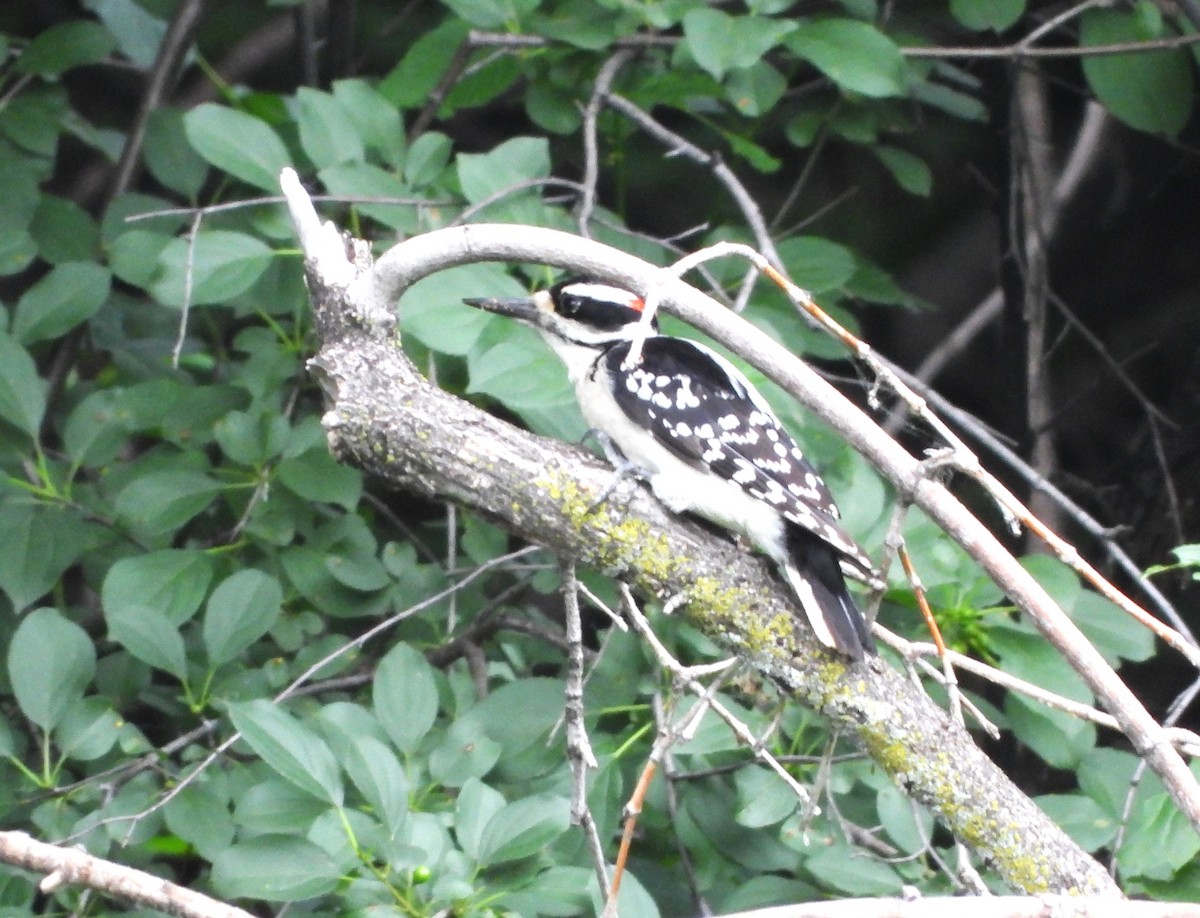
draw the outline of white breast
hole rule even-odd
[[[650,473],[650,484],[656,496],[673,512],[692,512],[718,525],[741,534],[759,549],[780,563],[785,562],[784,525],[779,513],[766,503],[750,496],[736,484],[719,479],[711,472],[687,463],[668,449],[649,431],[632,422],[612,397],[609,381],[602,369],[594,374],[586,372],[573,376],[579,405],[589,426],[605,432],[629,460]]]

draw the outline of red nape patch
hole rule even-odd
[[[640,313],[644,311],[645,303],[641,297],[633,297],[628,304],[629,308]]]

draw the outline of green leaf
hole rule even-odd
[[[561,405],[572,396],[572,390],[560,363],[531,330],[514,328],[514,334],[494,346],[478,349],[469,356],[470,383],[467,392],[489,395],[517,413],[532,408]]]
[[[214,426],[213,431],[215,440],[227,457],[236,463],[255,468],[279,453],[282,449],[289,433],[289,426],[286,419],[278,414],[260,409],[256,411],[231,411]]]
[[[757,829],[778,824],[792,814],[799,804],[797,797],[783,782],[779,776],[766,769],[743,769],[737,773],[735,780],[739,804],[734,818],[738,824],[748,828]]]
[[[744,159],[754,168],[762,173],[769,174],[778,170],[781,164],[780,160],[770,155],[763,147],[736,133],[727,131],[721,131],[721,135],[728,141],[733,152],[738,156]]]
[[[955,19],[966,28],[975,31],[991,30],[997,32],[1002,32],[1017,22],[1025,11],[1025,0],[988,0],[984,3],[977,0],[950,0],[950,10]]]
[[[148,473],[131,481],[116,497],[115,508],[118,517],[145,535],[152,536],[173,532],[207,508],[221,491],[221,484],[198,471],[172,470]]]
[[[606,9],[604,4],[586,0],[566,0],[555,5],[553,9],[541,11],[533,27],[536,33],[550,39],[591,51],[601,51],[606,48],[617,38],[636,30],[636,18],[628,15],[613,15],[612,9]]]
[[[1175,137],[1185,126],[1192,112],[1193,94],[1192,68],[1186,50],[1175,49],[1112,55],[1090,55],[1082,60],[1083,71],[1092,90],[1103,105],[1117,118],[1135,129]],[[1086,46],[1144,41],[1162,37],[1161,29],[1151,27],[1146,18],[1135,12],[1112,9],[1090,9],[1081,16],[1080,45]]]
[[[928,197],[931,191],[932,181],[932,173],[925,161],[913,154],[903,149],[887,145],[873,145],[869,148],[889,171],[901,187],[912,194]]]
[[[483,865],[499,864],[532,856],[551,843],[568,829],[570,824],[569,803],[565,798],[547,794],[539,794],[518,800],[507,805],[492,816],[483,831],[479,843],[478,861]]]
[[[143,147],[146,164],[154,178],[165,186],[189,198],[196,198],[208,174],[208,164],[188,142],[183,112],[170,108],[158,108],[150,114],[146,126],[146,139]]]
[[[296,92],[296,118],[302,149],[318,168],[346,162],[363,162],[365,155],[365,149],[355,121],[332,95],[303,86]]]
[[[1128,830],[1118,855],[1118,861],[1124,875],[1139,875],[1161,880],[1169,879],[1176,871],[1193,860],[1200,851],[1200,837],[1168,794],[1160,793],[1145,801],[1131,813]]]
[[[287,782],[269,777],[246,789],[237,800],[234,812],[234,821],[249,834],[266,834],[279,833],[302,837],[310,828],[314,820],[328,810],[327,804]]]
[[[305,838],[286,835],[260,835],[235,844],[218,855],[212,864],[211,881],[218,894],[225,898],[241,898],[284,902],[304,900],[327,894],[336,888],[342,872],[324,850]]]
[[[500,743],[481,733],[471,722],[461,720],[454,723],[443,735],[439,744],[429,753],[428,766],[430,775],[435,781],[448,787],[459,787],[472,778],[478,779],[489,773],[499,760],[504,750]]]
[[[778,247],[779,254],[792,280],[803,288],[814,294],[819,294],[840,288],[847,283],[856,271],[856,264],[852,252],[844,246],[819,237],[803,236],[784,240]]]
[[[490,29],[506,26],[516,26],[522,18],[538,8],[540,0],[442,0],[458,17],[478,28]]]
[[[417,188],[425,187],[439,181],[448,165],[453,146],[451,139],[440,132],[427,132],[416,139],[411,146],[405,163],[404,174],[407,181]]]
[[[326,567],[337,582],[351,589],[362,592],[374,592],[382,589],[390,583],[391,579],[382,561],[373,554],[365,554],[348,555],[335,553],[326,557]]]
[[[345,736],[345,740],[339,747],[342,757],[342,764],[354,784],[374,809],[391,838],[396,838],[407,816],[409,807],[409,781],[395,754],[384,744],[371,735]]]
[[[498,265],[485,263],[454,267],[423,278],[408,288],[400,301],[400,322],[403,333],[412,336],[430,348],[442,353],[464,355],[470,351],[488,324],[500,320],[490,314],[463,304],[463,298],[484,296],[505,297],[521,297],[528,293]]]
[[[207,860],[213,861],[231,846],[236,831],[225,800],[209,785],[194,782],[186,786],[165,805],[163,813],[168,829],[195,847],[198,853]]]
[[[399,750],[405,753],[412,753],[431,728],[437,716],[438,706],[437,686],[432,668],[421,653],[408,645],[401,643],[392,648],[379,663],[372,686],[373,707],[377,718]]]
[[[186,113],[184,119],[186,135],[193,148],[209,163],[241,180],[273,194],[278,194],[280,171],[292,161],[284,144],[265,122],[251,115],[220,105],[205,103]]]
[[[335,504],[348,511],[354,511],[361,497],[363,488],[363,476],[359,470],[336,462],[329,453],[328,448],[323,445],[284,460],[276,466],[276,480],[289,490],[308,501]]]
[[[547,918],[572,918],[579,915],[600,913],[600,909],[594,909],[590,890],[596,886],[595,876],[587,868],[562,865],[556,865],[543,870],[532,882],[522,887],[519,894],[526,897],[529,905],[523,908],[506,896],[499,904],[520,914],[534,912]],[[619,896],[618,902],[624,907],[627,903],[624,896]]]
[[[448,18],[445,22],[420,36],[412,45],[400,61],[378,86],[380,94],[401,109],[424,105],[454,58],[456,52],[468,35],[469,26],[460,19]]]
[[[505,807],[506,802],[500,793],[482,782],[477,778],[471,778],[463,783],[459,791],[455,809],[455,833],[459,844],[466,853],[476,861],[480,860],[484,832],[491,819]]]
[[[787,81],[775,68],[765,61],[757,61],[748,67],[732,69],[726,82],[726,97],[739,113],[747,117],[757,117],[771,110],[778,103],[787,87]]]
[[[217,666],[232,660],[272,627],[280,615],[283,596],[282,588],[274,577],[255,569],[244,569],[233,574],[217,586],[207,604],[203,624],[203,638],[210,665]]]
[[[114,49],[116,42],[112,35],[100,24],[87,19],[79,19],[53,26],[43,31],[34,38],[15,62],[14,67],[18,72],[40,76],[55,76],[75,67],[101,61]]]
[[[333,83],[333,97],[353,122],[359,136],[367,148],[375,150],[386,164],[398,166],[402,161],[406,143],[401,115],[394,104],[379,91],[364,80],[356,79],[345,79]]]
[[[683,31],[688,49],[699,66],[719,81],[732,69],[750,67],[758,63],[764,55],[795,29],[795,22],[750,15],[733,16],[711,7],[700,7],[691,10],[683,17]]]
[[[764,874],[754,877],[734,888],[729,896],[712,903],[718,914],[725,914],[756,911],[768,906],[817,901],[823,898],[819,890],[810,884],[788,877]]]
[[[1035,801],[1044,812],[1086,851],[1093,852],[1110,843],[1114,837],[1117,829],[1117,821],[1091,798],[1077,793],[1038,796]]]
[[[187,677],[186,653],[182,637],[177,626],[161,610],[141,605],[132,604],[106,607],[105,616],[109,629],[110,639],[124,646],[134,657],[151,666],[169,673],[182,681]]]
[[[59,265],[70,262],[88,262],[100,257],[100,233],[98,225],[89,213],[72,201],[50,194],[42,194],[39,200],[37,209],[29,226],[29,231],[37,245],[39,255],[49,263]]]
[[[92,641],[84,630],[52,608],[41,608],[24,615],[13,634],[8,653],[8,675],[17,704],[28,719],[45,730],[52,730],[63,718],[71,706],[78,702],[95,673],[96,655]]]
[[[805,871],[823,883],[847,894],[858,896],[894,896],[900,892],[901,882],[894,868],[884,862],[861,856],[844,844],[836,843],[818,850],[805,861]]]
[[[456,724],[464,727],[468,734],[486,735],[502,744],[506,755],[514,756],[536,744],[543,744],[547,735],[561,714],[564,686],[560,680],[545,678],[528,678],[507,683],[494,691],[464,714]]]
[[[149,71],[155,61],[167,28],[166,21],[155,16],[135,0],[83,0],[82,5],[96,14],[116,39],[119,51],[144,70]]]
[[[476,68],[469,69],[450,89],[438,111],[439,118],[446,119],[459,110],[483,106],[511,88],[524,75],[521,63],[512,56],[504,55],[484,61]]]
[[[888,834],[905,852],[914,853],[922,850],[926,844],[934,827],[932,817],[927,810],[922,807],[915,805],[913,801],[893,785],[889,784],[880,789],[876,797],[876,805],[881,825]]]
[[[906,88],[906,73],[903,55],[893,41],[868,23],[847,19],[826,19],[804,22],[786,41],[787,46],[795,53],[815,66],[843,90],[877,98],[901,95]]]
[[[81,523],[73,511],[23,504],[0,504],[0,516],[3,520],[0,530],[0,588],[8,597],[14,609],[19,612],[50,592],[64,571],[78,560],[89,548]]]
[[[140,606],[158,611],[172,624],[181,625],[193,616],[203,602],[213,575],[213,561],[203,551],[192,549],[166,549],[118,560],[108,571],[101,590],[101,602],[106,611],[131,606]]]
[[[100,698],[91,697],[82,699],[68,708],[55,729],[55,741],[63,755],[77,761],[94,761],[107,753],[118,740],[123,720],[112,708],[110,703]]]
[[[544,138],[517,137],[506,141],[485,154],[459,154],[456,159],[458,176],[465,197],[471,204],[477,204],[497,193],[514,187],[527,180],[546,177],[550,174],[549,142]]]
[[[257,699],[252,701],[232,704],[228,707],[232,722],[243,738],[270,768],[297,787],[339,808],[343,801],[343,791],[338,764],[326,743],[312,730],[268,700]]]
[[[58,337],[95,314],[105,302],[109,294],[111,279],[109,271],[92,262],[73,262],[58,265],[37,282],[27,289],[18,302],[12,328],[13,335],[24,345]]]
[[[225,230],[212,230],[199,232],[190,244],[188,238],[173,238],[159,254],[157,277],[150,287],[150,292],[164,305],[181,306],[185,299],[187,274],[191,271],[192,283],[190,294],[192,306],[223,303],[246,291],[260,278],[270,264],[274,254],[271,248],[259,238],[245,233]]]
[[[977,96],[958,90],[939,82],[923,81],[915,81],[912,87],[911,93],[914,100],[922,104],[944,111],[953,117],[966,121],[985,122],[988,118],[988,110]]]
[[[4,107],[0,109],[0,130],[12,143],[36,156],[49,158],[53,157],[64,127],[71,122],[63,122],[70,115],[65,95],[53,87],[25,88],[20,95],[8,99]]]
[[[1121,818],[1125,805],[1126,796],[1133,780],[1139,760],[1129,752],[1108,748],[1098,748],[1090,751],[1081,762],[1077,775],[1080,788],[1088,797],[1096,801],[1105,812],[1114,819]]]
[[[544,132],[558,134],[570,134],[579,128],[582,118],[574,96],[562,88],[543,82],[531,82],[525,87],[525,110],[531,121]]]
[[[5,332],[0,331],[0,417],[36,440],[45,408],[47,383],[41,379],[31,356],[16,340]]]
[[[413,200],[416,196],[412,188],[398,175],[373,164],[363,163],[333,166],[320,171],[319,178],[330,194],[351,197],[393,198],[398,200],[397,204],[384,203],[371,204],[361,203],[353,205],[358,211],[389,227],[405,233],[417,232],[417,225],[414,208],[409,204],[403,203],[403,199]],[[419,142],[413,145],[414,150],[419,147]]]
[[[1096,729],[1094,725],[1061,711],[1049,708],[1017,695],[1010,695],[1005,698],[1004,711],[1010,728],[1018,739],[1032,749],[1053,767],[1076,770],[1084,756],[1094,748],[1096,741]]]
[[[109,265],[114,275],[127,283],[144,288],[149,288],[160,271],[160,259],[167,246],[173,242],[173,238],[158,232],[142,229],[133,229],[121,233],[108,245]]]
[[[1123,612],[1115,603],[1093,592],[1084,591],[1068,612],[1087,638],[1114,668],[1118,667],[1121,661],[1144,662],[1155,654],[1155,638],[1150,630]]]
[[[1200,568],[1200,544],[1188,544],[1171,549],[1180,565],[1188,566],[1192,566]]]

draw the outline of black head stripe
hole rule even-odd
[[[557,313],[564,317],[601,331],[615,331],[638,321],[641,316],[641,299],[631,292],[616,286],[585,278],[575,277],[563,281],[551,287],[549,291]]]

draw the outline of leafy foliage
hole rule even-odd
[[[578,229],[577,211],[555,195],[577,178],[583,111],[599,68],[623,39],[647,39],[616,76],[614,91],[671,122],[745,176],[768,176],[826,143],[881,194],[938,194],[919,126],[972,132],[985,113],[977,82],[909,52],[945,30],[1002,31],[1023,20],[1024,3],[950,3],[927,21],[880,20],[874,4],[844,3],[828,16],[768,0],[719,9],[698,0],[615,4],[597,0],[452,0],[420,8],[397,44],[385,3],[360,3],[364,74],[317,86],[225,85],[212,66],[251,25],[267,29],[281,4],[247,2],[214,14],[185,70],[221,101],[156,107],[139,135],[132,105],[95,104],[130,67],[147,78],[165,29],[164,5],[93,0],[79,16],[37,31],[11,9],[0,14],[0,193],[0,652],[0,804],[10,826],[138,863],[229,899],[298,903],[303,912],[573,915],[593,908],[599,896],[583,837],[568,824],[569,776],[560,729],[562,658],[543,610],[558,607],[555,571],[499,565],[484,577],[462,578],[512,547],[489,523],[382,492],[330,458],[320,425],[321,395],[303,365],[313,347],[299,262],[283,207],[259,194],[274,195],[284,165],[345,201],[330,211],[381,243],[464,217]],[[675,759],[673,798],[652,787],[620,913],[629,916],[689,913],[698,894],[719,912],[829,895],[897,895],[905,883],[935,894],[951,887],[929,853],[932,823],[861,757],[832,766],[825,813],[802,807],[710,715]],[[497,407],[538,432],[574,439],[583,427],[557,364],[532,335],[458,303],[466,295],[512,296],[553,279],[544,268],[467,265],[414,284],[400,305],[405,348],[447,388]],[[606,109],[597,123],[606,193],[589,229],[597,236],[666,264],[675,250],[645,233],[676,234],[630,202],[676,197],[685,208],[702,200],[707,227],[687,244],[748,236],[743,213],[708,191],[702,171],[647,149],[628,123]],[[1021,746],[1076,781],[1041,800],[1089,851],[1114,845],[1135,757],[1101,745],[1096,729],[1034,701],[974,697]],[[923,519],[906,525],[909,548],[952,638],[1022,677],[1081,702],[1094,700],[956,548]],[[598,761],[587,796],[606,846],[648,751],[659,680],[635,638],[613,632],[592,661],[585,702]],[[1139,130],[1177,136],[1193,117],[1193,59],[1177,51],[1087,59],[1086,84],[1116,116]],[[787,270],[848,322],[856,298],[887,308],[915,305],[857,243],[826,230],[779,230],[775,242]],[[1184,897],[1200,888],[1192,859],[1200,845],[1154,780],[1142,780],[1117,859],[1129,891]],[[890,513],[882,483],[828,432],[776,399],[837,493],[849,525],[866,545],[881,545]],[[1150,658],[1153,643],[1061,566],[1039,558],[1030,563],[1114,665]],[[1078,36],[1084,45],[1161,37],[1171,30],[1155,6],[1087,11]],[[830,736],[809,712],[785,709],[768,745],[812,781]],[[768,290],[754,291],[745,314],[798,351],[837,356]],[[761,735],[775,715],[769,686],[731,686],[720,697]],[[658,618],[664,639],[682,659],[709,661],[717,650],[681,620]],[[4,914],[32,914],[35,892],[24,876],[0,867]],[[921,633],[907,590],[896,580],[881,613],[898,630]],[[840,821],[877,828],[891,859],[855,851]],[[128,149],[145,172],[131,184],[111,184],[112,164]],[[713,274],[732,289],[743,266],[713,265]],[[357,638],[389,614],[395,626],[365,644]],[[206,765],[208,751],[237,730],[231,752]],[[62,908],[80,908],[78,889],[54,892]],[[586,573],[592,591],[611,598],[611,584]],[[689,889],[680,849],[702,888]]]

